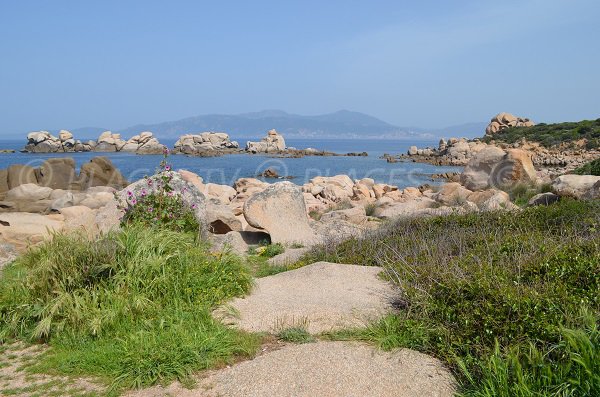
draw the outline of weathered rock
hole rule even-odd
[[[48,187],[42,187],[32,183],[27,183],[10,190],[6,194],[6,201],[36,201],[48,199],[52,193],[52,189]]]
[[[23,252],[32,245],[38,244],[48,238],[52,232],[59,231],[63,229],[64,224],[60,215],[45,216],[39,214],[14,212],[12,213],[4,213],[0,214],[0,241],[6,243],[14,245],[18,252]]]
[[[380,218],[385,219],[400,217],[411,217],[419,210],[427,208],[432,208],[437,205],[436,201],[425,197],[422,197],[417,199],[405,202],[395,202],[383,204],[375,209],[373,215]]]
[[[562,196],[573,197],[579,199],[595,198],[594,196],[600,196],[600,191],[599,186],[600,176],[586,175],[561,175],[552,182],[552,188],[555,194]]]
[[[0,194],[2,194],[8,191],[9,190],[8,179],[8,171],[5,169],[0,169]]]
[[[491,187],[504,187],[513,185],[517,183],[535,183],[537,176],[530,157],[527,153],[519,149],[509,149],[506,153],[500,148],[493,146],[489,146],[479,152],[471,159],[461,175],[461,183],[470,190],[481,190]]]
[[[246,145],[246,151],[254,153],[267,153],[280,152],[286,149],[285,139],[275,130],[273,129],[268,131],[267,136],[263,138],[260,142],[254,142],[248,141]]]
[[[244,217],[251,226],[267,231],[271,237],[272,242],[286,244],[301,243],[305,245],[310,245],[316,242],[314,234],[310,227],[302,191],[295,185],[289,182],[280,182],[269,186],[261,192],[253,194],[244,204]]]
[[[44,163],[38,168],[35,171],[37,179],[37,183],[41,186],[46,186],[55,189],[71,189],[75,187],[76,183],[75,162],[73,158],[52,158],[44,161]]]
[[[26,165],[22,165],[16,164],[17,165],[12,165],[7,168],[7,183],[10,190],[22,184],[27,184],[31,183],[36,184],[37,180],[34,168]]]
[[[206,221],[208,225],[208,232],[215,234],[226,234],[232,231],[241,231],[243,230],[241,222],[236,218],[231,208],[228,206],[212,203],[214,202],[209,201],[206,206]]]
[[[180,137],[174,146],[174,153],[193,154],[197,154],[201,155],[210,152],[235,149],[239,149],[239,145],[236,141],[231,141],[228,134],[221,132],[204,132],[200,134],[187,134]]]
[[[531,206],[537,206],[542,205],[546,206],[554,203],[560,200],[560,196],[550,192],[546,192],[548,193],[541,193],[534,196],[528,201],[528,205]]]
[[[513,115],[508,113],[503,112],[498,114],[491,119],[490,124],[486,128],[486,135],[493,135],[498,132],[504,129],[511,127],[529,127],[535,125],[532,121],[526,118],[517,117]]]
[[[106,157],[96,157],[89,160],[91,161],[82,165],[78,181],[79,186],[84,190],[90,187],[99,186],[108,186],[120,189],[128,184],[127,180],[122,175],[119,170],[115,168],[111,161]]]
[[[440,189],[433,197],[436,201],[444,205],[449,205],[451,206],[460,205],[467,201],[467,198],[472,192],[458,183],[452,182],[443,185]]]
[[[229,251],[235,254],[240,256],[244,256],[248,254],[249,247],[239,231],[231,231],[224,234],[211,235],[210,239],[213,245],[212,246],[211,251],[216,252],[222,252]]]
[[[337,210],[326,213],[322,215],[321,220],[326,221],[330,220],[337,219],[343,220],[353,224],[360,225],[366,223],[367,219],[365,209],[363,206],[359,205],[352,208],[341,210]]]

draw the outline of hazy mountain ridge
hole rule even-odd
[[[275,109],[246,113],[233,115],[219,114],[212,114],[189,117],[178,120],[151,124],[139,124],[121,129],[112,129],[126,137],[135,135],[143,131],[151,131],[160,139],[174,139],[186,133],[197,133],[205,131],[221,131],[226,132],[234,139],[244,139],[264,136],[265,132],[274,128],[285,136],[292,138],[329,138],[352,139],[410,139],[429,138],[439,136],[475,137],[483,135],[486,123],[471,123],[440,129],[427,129],[416,127],[401,127],[393,125],[377,118],[363,113],[345,110],[341,110],[333,113],[309,116],[294,114]],[[71,130],[78,137],[92,138],[96,137],[106,129],[93,127],[88,127]]]
[[[333,113],[313,116],[307,116],[287,113],[280,110],[266,110],[261,112],[227,115],[212,114],[186,118],[179,120],[153,124],[140,124],[118,131],[126,135],[134,134],[144,130],[153,131],[157,136],[173,138],[186,133],[209,131],[223,131],[228,133],[234,138],[247,138],[261,136],[268,130],[274,128],[286,136],[293,137],[350,138],[382,137],[383,136],[399,138],[419,135],[420,131],[413,131],[392,125],[374,117],[361,113],[344,110]]]

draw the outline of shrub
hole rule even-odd
[[[122,224],[140,223],[148,227],[165,227],[175,231],[190,232],[198,232],[199,226],[193,212],[193,208],[188,208],[184,203],[181,196],[182,192],[175,191],[171,184],[173,177],[172,166],[167,161],[169,151],[165,150],[163,159],[160,164],[155,176],[145,178],[148,189],[142,189],[137,196],[133,191],[127,191],[127,199],[122,208],[124,212]]]
[[[600,158],[589,162],[578,168],[573,171],[574,174],[583,175],[593,175],[600,176]]]
[[[190,372],[233,360],[234,356],[252,354],[258,343],[256,337],[228,328],[211,318],[211,310],[219,303],[248,291],[252,282],[248,271],[237,257],[227,254],[215,256],[208,253],[205,247],[197,242],[194,235],[179,233],[164,229],[151,229],[136,224],[125,226],[120,232],[106,235],[91,243],[82,236],[59,234],[21,257],[3,271],[3,281],[0,285],[0,335],[4,341],[9,338],[48,342],[53,348],[43,358],[37,369],[75,375],[95,375],[112,380],[116,386],[134,387],[185,378]]]
[[[548,147],[556,146],[562,144],[570,144],[582,139],[586,139],[586,147],[588,150],[595,149],[600,147],[600,119],[595,120],[585,120],[577,122],[569,122],[553,124],[545,124],[541,123],[531,127],[513,127],[502,130],[493,135],[493,137],[487,136],[482,139],[487,142],[492,140],[501,141],[512,144],[524,138],[530,141],[540,142],[543,146]]]
[[[552,353],[564,341],[563,325],[576,323],[581,307],[589,307],[598,322],[600,303],[600,201],[582,202],[563,200],[553,206],[528,208],[518,213],[493,213],[461,215],[393,222],[361,238],[355,238],[337,245],[323,246],[311,252],[306,262],[321,260],[382,266],[390,280],[397,284],[399,293],[398,306],[403,308],[393,320],[387,319],[354,334],[360,338],[374,341],[387,348],[409,346],[433,354],[449,363],[464,382],[464,373],[458,370],[459,364],[468,370],[476,384],[490,379],[486,364],[497,352],[508,361],[512,350],[531,345],[545,356],[550,363],[569,373],[567,366],[574,366],[573,358],[555,357]],[[545,395],[546,389],[534,389],[530,395]],[[526,374],[535,375],[534,369],[523,364]],[[524,356],[517,355],[520,363]]]

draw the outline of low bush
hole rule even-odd
[[[171,165],[166,162],[169,152],[165,149],[164,156],[154,176],[144,178],[147,187],[136,193],[128,190],[126,199],[122,206],[123,213],[122,225],[138,223],[148,227],[156,227],[167,228],[176,231],[197,233],[199,229],[199,224],[193,213],[194,208],[190,208],[185,205],[181,196],[183,192],[176,191],[172,186],[173,173]]]
[[[184,234],[164,229],[148,228],[135,224],[124,227],[122,231],[104,236],[91,243],[81,236],[60,234],[16,260],[3,271],[3,281],[0,285],[0,335],[3,340],[15,338],[34,342],[45,341],[52,347],[37,366],[39,370],[54,371],[62,374],[93,375],[109,380],[116,387],[136,387],[185,378],[190,372],[233,360],[236,356],[253,354],[258,344],[256,337],[226,327],[211,318],[211,311],[219,303],[249,291],[252,281],[247,269],[234,255],[211,255],[193,234]]]
[[[575,368],[577,354],[587,354],[585,349],[570,355],[562,354],[557,346],[564,346],[566,325],[577,335],[587,332],[594,349],[598,349],[598,336],[580,324],[580,310],[586,306],[597,323],[600,319],[600,202],[582,202],[564,200],[549,207],[532,207],[517,213],[487,213],[393,222],[368,235],[331,246],[323,246],[309,254],[306,262],[321,260],[382,266],[390,280],[397,284],[400,297],[396,303],[402,309],[395,317],[385,319],[366,330],[357,331],[352,337],[374,341],[386,348],[405,346],[433,354],[447,362],[464,383],[465,391],[484,390],[474,386],[485,384],[495,376],[490,369],[497,358],[509,363],[515,357],[527,377],[536,377],[535,365],[526,365],[525,356],[513,352],[532,347],[544,357],[544,372],[572,374],[570,367]],[[570,375],[558,376],[547,386],[532,384],[531,394],[496,394],[501,395],[552,395],[551,390]],[[568,389],[568,393],[559,395],[586,395],[586,387],[574,383],[560,386]],[[599,388],[596,378],[581,369],[576,372]],[[468,382],[461,367],[467,370],[474,382]],[[518,378],[518,371],[510,375]]]
[[[600,158],[589,162],[578,168],[573,171],[574,174],[583,175],[591,175],[600,176]]]
[[[494,134],[493,137],[488,136],[484,137],[484,141],[496,140],[511,143],[516,142],[524,138],[529,141],[540,142],[543,146],[550,147],[562,144],[570,144],[583,139],[587,140],[586,147],[588,150],[600,148],[600,119],[594,120],[585,120],[577,122],[569,122],[553,124],[547,124],[541,123],[531,127],[513,127],[502,130]]]

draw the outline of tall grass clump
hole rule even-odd
[[[190,372],[231,361],[238,355],[251,355],[259,342],[252,336],[226,327],[211,318],[211,310],[221,302],[249,291],[252,282],[249,273],[237,257],[226,254],[217,256],[211,255],[194,234],[185,234],[162,228],[149,228],[135,224],[124,227],[121,231],[102,236],[92,242],[76,234],[59,234],[21,257],[3,271],[3,281],[0,285],[0,335],[3,340],[16,338],[33,342],[47,342],[51,348],[38,365],[39,369],[79,375],[95,375],[112,382],[114,387],[138,387],[187,377]]]
[[[323,246],[309,254],[308,261],[319,260],[382,266],[390,280],[397,285],[399,313],[364,330],[357,331],[351,336],[373,341],[385,348],[412,347],[439,357],[451,366],[463,384],[465,393],[475,395],[504,395],[541,396],[552,395],[591,396],[587,390],[598,390],[598,367],[579,362],[585,357],[598,358],[598,330],[589,324],[600,324],[600,201],[584,202],[563,200],[548,207],[532,207],[516,213],[496,212],[391,222],[373,233],[338,244]],[[508,382],[513,383],[520,379],[525,383],[520,392],[476,394],[495,382],[494,377],[508,376]],[[580,321],[582,308],[587,309],[586,321]],[[555,390],[568,390],[563,395]],[[541,376],[546,380],[533,381]]]

